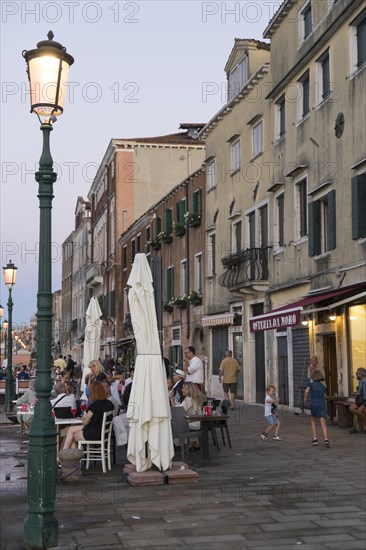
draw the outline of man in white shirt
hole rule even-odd
[[[204,371],[203,364],[201,360],[195,353],[195,348],[192,346],[187,346],[184,350],[185,357],[189,360],[188,366],[184,365],[184,370],[186,374],[185,382],[190,382],[195,383],[197,387],[201,390],[203,390],[204,384]]]

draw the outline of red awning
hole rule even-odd
[[[327,292],[306,297],[300,300],[273,310],[269,312],[253,317],[249,319],[250,327],[250,332],[261,332],[267,330],[281,328],[285,328],[298,325],[300,321],[300,313],[303,308],[310,305],[325,301],[330,300],[339,296],[348,294],[352,295],[361,289],[366,289],[366,282],[357,284],[346,287],[331,290]]]

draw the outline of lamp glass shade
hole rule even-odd
[[[66,88],[69,71],[69,64],[51,55],[43,55],[39,57],[35,57],[29,61],[29,71],[31,102],[31,111],[36,113],[41,116],[49,116],[53,115],[57,116],[62,115],[67,87]],[[60,79],[59,78],[59,72],[61,68]]]
[[[62,114],[66,94],[69,69],[75,60],[70,54],[66,53],[66,49],[59,43],[53,40],[54,34],[50,31],[47,35],[48,39],[38,43],[36,49],[25,51],[22,54],[27,64],[27,70],[30,83],[31,112],[35,112],[40,116],[52,117]]]
[[[0,318],[2,318],[4,311],[3,307],[4,306],[0,305]]]
[[[6,267],[3,268],[5,284],[8,288],[10,290],[15,283],[16,281],[16,273],[17,269],[12,262],[9,262]]]
[[[9,324],[6,319],[3,323],[3,327],[5,331],[7,331]]]

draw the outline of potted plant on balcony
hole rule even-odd
[[[184,223],[175,222],[173,226],[175,235],[178,236],[183,236],[185,233],[186,228]]]
[[[152,238],[146,242],[146,247],[149,248],[151,247],[154,250],[159,250],[161,247],[161,242],[159,236],[155,237],[157,238]]]
[[[161,232],[160,232],[157,237],[161,240],[159,241],[168,244],[172,243],[173,239],[173,235],[171,233]]]
[[[164,311],[168,312],[172,312],[173,310],[173,305],[171,301],[172,300],[167,300],[169,301],[164,301],[162,305]]]
[[[184,216],[185,221],[189,226],[194,227],[199,226],[201,222],[201,216],[199,213],[195,212],[186,212]]]
[[[174,306],[180,309],[182,309],[186,308],[187,302],[187,296],[182,296],[180,297],[176,297],[172,298],[171,302],[172,302]]]
[[[191,291],[188,295],[187,300],[193,305],[198,305],[202,304],[202,295],[200,294],[196,291]]]

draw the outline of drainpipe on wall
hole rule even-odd
[[[187,288],[188,294],[190,291],[190,258],[189,235],[189,226],[186,222],[186,233],[185,237],[186,241],[186,246],[187,268],[186,272],[187,282]],[[187,303],[186,310],[186,319],[187,325],[186,336],[188,340],[190,337],[190,303]],[[187,181],[186,190],[186,211],[189,212],[189,185]],[[189,165],[190,163],[190,151],[188,151]]]

